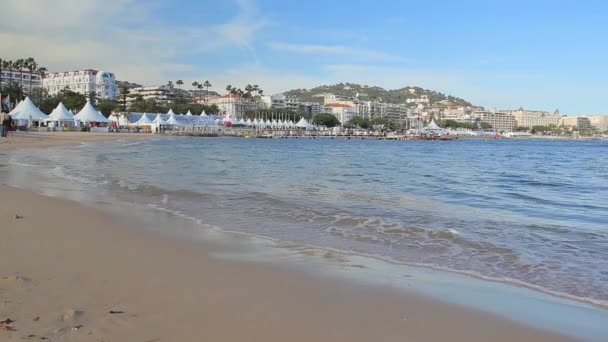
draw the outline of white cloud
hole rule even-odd
[[[296,44],[280,42],[272,42],[267,45],[274,50],[296,53],[330,56],[348,57],[378,61],[403,61],[401,57],[387,53],[375,50],[341,45],[318,45]]]
[[[0,41],[2,45],[2,58],[11,59],[35,57],[41,66],[45,66],[51,71],[58,71],[85,68],[105,69],[114,72],[118,79],[147,84],[160,84],[189,72],[196,73],[202,67],[180,63],[179,60],[187,54],[191,56],[235,48],[253,52],[251,45],[259,31],[267,25],[269,21],[259,15],[254,2],[246,0],[235,0],[235,15],[222,23],[214,25],[188,26],[172,26],[170,30],[160,27],[151,9],[162,2],[172,4],[169,0],[140,1],[136,0],[6,0],[2,7],[2,13],[12,13],[4,16],[0,22]]]

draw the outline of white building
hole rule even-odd
[[[410,98],[406,99],[406,103],[423,104],[428,104],[430,101],[427,95],[422,95],[418,98]],[[414,91],[415,93],[415,90]]]
[[[370,118],[385,117],[386,113],[387,104],[381,102],[375,101],[361,101],[356,104],[357,116],[361,116],[366,118]]]
[[[410,114],[410,109],[404,104],[387,104],[386,109],[385,116],[389,119],[399,123],[405,122]]]
[[[499,132],[510,132],[514,131],[515,127],[517,126],[517,122],[512,114],[503,112],[491,111],[474,111],[473,116],[477,117],[482,122],[488,123],[492,126],[492,130]]]
[[[590,121],[590,125],[594,128],[595,128],[601,132],[603,132],[608,131],[608,115],[584,115],[584,117],[588,119]]]
[[[155,86],[151,87],[138,87],[129,89],[129,93],[127,96],[127,107],[131,105],[139,96],[144,100],[154,99],[156,103],[163,104],[169,104],[174,103],[177,98],[181,99],[186,102],[192,102],[192,95],[189,91],[167,87],[169,86]]]
[[[95,92],[97,97],[101,99],[116,99],[117,95],[117,87],[114,73],[98,70],[87,69],[83,70],[64,72],[50,73],[45,76],[42,81],[43,87],[47,90],[50,95],[56,94],[67,87],[71,90],[88,96],[90,92]]]
[[[554,113],[550,113],[545,111],[535,111],[525,110],[521,108],[517,110],[508,110],[503,112],[507,113],[512,114],[517,122],[517,126],[522,127],[531,128],[535,126],[540,126],[559,125],[560,119],[560,115],[558,110]]]
[[[2,87],[7,86],[9,83],[14,82],[19,84],[23,86],[24,93],[29,95],[30,85],[32,90],[33,90],[42,86],[41,78],[42,80],[41,74],[36,72],[32,73],[27,70],[20,71],[16,70],[11,71],[6,69],[2,69],[1,76],[1,83]]]
[[[560,122],[560,126],[563,126],[576,127],[580,129],[589,129],[591,128],[591,124],[590,120],[586,117],[577,116],[575,117],[571,117],[565,116],[561,118]]]
[[[356,114],[356,107],[347,104],[335,103],[331,103],[324,105],[323,110],[328,113],[333,114],[341,123],[343,125],[349,122]]]
[[[244,114],[248,111],[252,110],[256,110],[260,108],[260,103],[256,102],[254,98],[245,98],[237,94],[228,94],[219,98],[211,99],[209,101],[209,105],[214,104],[218,106],[221,115],[223,115],[234,118],[238,119],[243,118]]]

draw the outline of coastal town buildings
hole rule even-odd
[[[481,110],[473,112],[473,116],[477,118],[482,122],[488,123],[492,126],[492,130],[499,132],[509,132],[514,131],[515,127],[517,126],[517,122],[512,114],[503,112],[493,111],[486,111]]]
[[[42,87],[47,90],[50,95],[54,95],[67,87],[71,90],[88,96],[92,92],[96,93],[97,98],[104,99],[116,99],[117,95],[117,88],[115,76],[113,73],[100,70],[88,69],[75,71],[59,72],[46,74],[42,80]]]
[[[365,117],[366,118],[370,118],[385,117],[386,113],[387,104],[381,102],[365,100],[365,101],[361,100],[356,104],[357,116]]]
[[[183,101],[189,102],[192,100],[191,95],[188,91],[171,88],[167,86],[155,86],[151,87],[138,87],[129,89],[129,92],[127,96],[127,107],[139,98],[146,100],[152,99],[156,101],[156,103],[163,104],[167,104],[174,103],[178,98],[183,99]]]
[[[410,110],[407,105],[403,104],[385,104],[385,111],[384,116],[398,123],[403,123],[407,120],[410,115]]]
[[[217,105],[220,111],[220,114],[226,116],[238,119],[243,118],[246,112],[259,109],[264,105],[254,99],[250,98],[245,98],[238,94],[226,94],[226,95],[213,99],[209,100],[208,104],[213,104]]]
[[[323,106],[323,111],[327,113],[333,114],[341,123],[343,125],[350,121],[356,114],[356,109],[354,105],[350,105],[341,103],[330,103]]]
[[[406,103],[411,104],[409,103],[417,104],[421,104],[423,105],[431,103],[427,95],[421,95],[420,97],[414,98],[410,98],[406,99]],[[415,91],[414,92],[415,94]]]
[[[603,132],[608,131],[608,115],[584,115],[583,117],[587,118],[592,128],[594,128],[601,132]]]
[[[23,86],[24,93],[29,95],[30,85],[31,83],[31,89],[33,90],[42,86],[42,75],[37,72],[32,73],[28,70],[18,71],[20,70],[8,70],[2,69],[1,76],[1,86],[8,86],[10,82],[15,82]]]
[[[588,117],[576,116],[571,117],[567,116],[563,116],[560,121],[560,126],[571,127],[575,127],[579,129],[591,129],[591,122]]]
[[[525,110],[522,108],[515,110],[511,110],[501,111],[513,115],[519,127],[531,128],[535,126],[540,126],[559,125],[560,119],[561,117],[558,110],[552,113],[545,111],[539,111]]]

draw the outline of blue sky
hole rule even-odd
[[[182,79],[187,83],[209,79],[220,92],[229,84],[242,87],[248,83],[258,83],[267,93],[328,83],[354,82],[391,88],[415,85],[442,91],[487,107],[510,108],[522,106],[533,109],[559,110],[565,114],[608,113],[604,99],[607,93],[608,5],[601,1],[383,1],[364,2],[311,0],[307,1],[233,0],[218,1],[122,0],[53,0],[5,0],[14,18],[28,17],[27,28],[15,18],[0,23],[0,39],[14,56],[32,55],[52,70],[59,70],[86,67],[104,69],[115,72],[118,78],[151,85],[165,83],[170,79]]]

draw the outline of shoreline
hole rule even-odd
[[[9,300],[0,306],[0,315],[14,319],[15,332],[0,332],[15,339],[30,335],[65,338],[85,341],[154,339],[183,341],[207,339],[216,340],[344,340],[355,341],[412,339],[416,340],[485,341],[533,340],[538,341],[565,341],[574,339],[520,324],[498,316],[438,301],[412,292],[407,293],[391,287],[357,283],[263,263],[215,258],[214,254],[227,252],[223,246],[179,239],[144,231],[95,209],[62,199],[50,198],[27,191],[2,186],[1,219],[10,224],[2,231],[0,275],[0,293]],[[110,311],[124,311],[124,314],[109,314]],[[23,217],[16,220],[13,213]],[[83,328],[70,330],[80,324]]]

